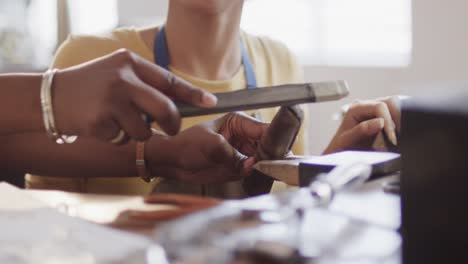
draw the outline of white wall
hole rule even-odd
[[[401,93],[410,95],[423,93],[427,93],[427,86],[447,87],[439,84],[454,83],[468,83],[468,32],[467,28],[468,20],[466,13],[468,9],[468,0],[413,0],[413,57],[412,64],[407,68],[351,68],[329,67],[305,67],[305,76],[307,81],[319,81],[337,79],[344,79],[348,81],[352,90],[352,95],[346,100],[334,103],[327,103],[311,106],[310,121],[310,144],[309,149],[312,154],[317,154],[324,150],[339,123],[332,120],[333,114],[337,112],[340,106],[357,98],[371,98]],[[165,16],[168,0],[119,0],[119,12],[122,24],[148,24],[152,18]]]
[[[158,23],[160,19],[165,17],[167,12],[168,4],[168,0],[118,0],[119,23],[123,25],[134,25],[138,26],[145,25],[149,25]]]

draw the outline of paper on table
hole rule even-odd
[[[364,183],[363,185],[354,189],[336,194],[332,202],[326,210],[330,213],[342,216],[365,223],[389,229],[397,230],[401,224],[400,197],[396,195],[385,193],[382,188],[383,183],[389,181],[395,181],[398,176],[395,175]],[[267,196],[261,196],[243,200],[238,203],[243,207],[241,208],[258,209],[275,209],[276,197],[269,195]]]
[[[0,263],[81,263],[85,264],[92,263],[142,263],[145,256],[145,249],[150,245],[150,241],[144,237],[93,224],[76,218],[69,217],[52,209],[43,208],[24,211],[0,211]]]
[[[48,206],[45,203],[33,198],[25,193],[22,192],[17,188],[9,184],[4,182],[0,182],[0,193],[1,197],[0,202],[0,210],[22,210],[27,209],[44,208]]]
[[[154,204],[146,204],[144,201],[144,197],[138,196],[91,194],[72,193],[60,191],[27,190],[27,194],[34,198],[39,200],[44,203],[49,207],[57,208],[71,216],[75,216],[93,222],[101,224],[114,224],[119,221],[121,216],[125,211],[132,210],[152,211],[157,210],[166,210],[176,208],[172,205]]]
[[[371,181],[351,191],[337,194],[334,199],[328,210],[343,215],[380,226],[396,230],[401,226],[400,196],[384,193],[382,186],[383,183],[389,181],[394,181],[398,178],[396,176],[388,177],[382,179]]]
[[[0,192],[2,199],[0,199],[0,263],[35,263],[51,264],[56,263],[78,263],[82,264],[101,263],[144,263],[145,251],[149,246],[151,241],[145,237],[121,231],[91,223],[77,218],[70,217],[47,207],[47,205],[33,198],[23,191],[5,183],[0,183]]]
[[[400,154],[387,152],[381,152],[349,151],[343,151],[343,152],[327,155],[310,157],[310,158],[301,159],[300,162],[304,163],[308,163],[326,165],[334,165],[347,164],[355,162],[362,162],[370,164],[374,164],[397,158],[401,155]]]

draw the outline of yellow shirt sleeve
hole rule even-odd
[[[152,61],[153,57],[152,53],[145,45],[139,36],[137,31],[132,28],[122,28],[101,36],[88,36],[84,35],[76,36],[69,36],[65,42],[58,48],[52,63],[52,67],[60,69],[77,65],[109,54],[123,48],[133,52],[148,60]]]
[[[109,39],[109,40],[101,38],[91,37],[74,37],[70,36],[58,49],[52,63],[52,67],[55,68],[62,69],[77,65],[103,56],[111,53],[114,51],[119,49],[120,47]]]

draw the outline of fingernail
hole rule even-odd
[[[389,136],[389,139],[393,145],[397,146],[397,139],[396,134],[394,130],[393,129]]]
[[[217,101],[217,97],[214,95],[210,93],[203,93],[202,99],[202,103],[208,106],[212,106],[216,105]]]
[[[256,162],[254,158],[253,159],[252,157],[245,160],[243,166],[244,167],[243,170],[244,171],[246,175],[250,175],[252,173],[254,168],[253,168]]]
[[[369,133],[369,135],[374,135],[380,132],[384,127],[384,122],[383,118],[379,118],[375,120],[370,120],[372,121],[368,122],[367,133]]]
[[[383,118],[379,118],[379,128],[382,129],[384,128],[385,122],[384,124],[384,119]]]

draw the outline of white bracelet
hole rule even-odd
[[[42,110],[44,126],[49,137],[53,141],[60,145],[65,143],[70,144],[76,141],[77,136],[69,136],[61,134],[57,129],[55,125],[55,121],[53,113],[52,100],[52,90],[54,77],[58,69],[50,69],[44,73],[42,78],[41,89],[40,93]]]

